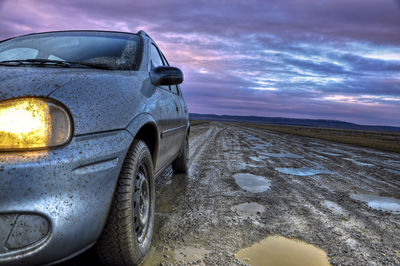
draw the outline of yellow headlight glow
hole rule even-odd
[[[11,150],[28,149],[43,148],[56,145],[61,143],[54,143],[54,140],[64,142],[69,138],[70,132],[68,115],[58,107],[40,98],[21,98],[17,99],[0,102],[0,150]],[[52,116],[59,117],[63,125],[61,135],[53,126],[61,123],[52,120]],[[60,117],[59,113],[63,114]],[[68,122],[67,126],[64,125]]]

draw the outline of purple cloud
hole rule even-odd
[[[75,29],[97,29],[135,32],[140,29],[146,30],[156,41],[169,59],[171,64],[182,68],[185,73],[185,82],[182,87],[191,112],[224,114],[336,119],[365,124],[382,124],[400,126],[400,30],[400,2],[393,0],[374,1],[370,0],[347,1],[343,0],[296,0],[282,1],[246,0],[192,1],[174,0],[156,1],[98,0],[94,2],[79,0],[3,0],[0,4],[0,39],[33,32]]]

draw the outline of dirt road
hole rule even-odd
[[[398,206],[400,195],[400,154],[384,152],[342,144],[222,123],[200,124],[192,128],[190,140],[190,175],[174,175],[169,171],[158,182],[156,231],[151,252],[145,264],[208,264],[229,265],[242,263],[233,256],[239,250],[270,235],[275,235],[302,240],[324,250],[332,264],[372,265],[400,265],[400,214]],[[263,177],[264,182],[256,176]]]
[[[400,154],[391,153],[315,139],[291,135],[231,124],[215,122],[192,126],[190,141],[190,170],[188,175],[174,175],[169,168],[157,181],[156,224],[152,248],[144,265],[239,265],[244,263],[234,257],[238,251],[269,236],[280,236],[291,239],[297,239],[313,245],[325,251],[331,264],[336,265],[400,265]],[[275,255],[280,256],[280,250],[274,250]],[[271,245],[285,249],[285,245]],[[92,261],[91,256],[85,261]]]

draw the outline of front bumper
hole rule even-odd
[[[43,151],[12,153],[0,153],[0,265],[37,265],[56,262],[64,259],[83,250],[95,242],[100,235],[106,221],[113,194],[122,164],[133,138],[126,130],[75,137],[70,144],[58,149]]]

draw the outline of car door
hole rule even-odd
[[[157,112],[155,112],[156,118],[158,122],[160,134],[160,139],[158,157],[156,171],[160,169],[172,160],[175,155],[179,152],[180,147],[176,141],[177,128],[179,127],[178,117],[179,107],[178,111],[174,95],[170,90],[170,86],[157,86],[157,99],[156,104]],[[154,68],[158,66],[166,65],[157,47],[153,43],[150,46],[150,68]]]
[[[173,95],[173,97],[177,113],[175,132],[174,141],[178,144],[180,144],[177,146],[181,147],[185,138],[186,134],[188,119],[188,114],[187,107],[183,99],[182,94],[178,85],[172,85],[168,87]],[[163,59],[165,64],[169,66],[169,64],[167,60],[161,51],[162,60]]]
[[[177,140],[176,141],[183,144],[183,141],[186,135],[188,116],[187,107],[184,101],[180,90],[177,84],[172,86],[170,86],[171,91],[174,95],[174,102],[175,102],[178,114],[178,122],[177,137],[176,135]]]

